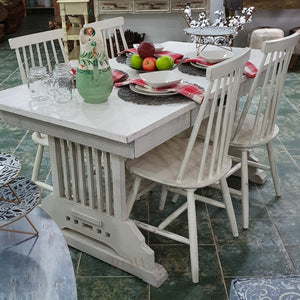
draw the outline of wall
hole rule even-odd
[[[289,30],[295,27],[300,27],[300,9],[271,10],[261,10],[257,9],[253,15],[253,21],[250,23],[245,25],[245,29],[239,33],[234,42],[234,45],[239,46],[248,46],[249,40],[252,30],[258,27],[262,27],[264,26],[280,28],[284,31],[285,35],[289,35]]]

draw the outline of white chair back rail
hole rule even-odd
[[[248,112],[253,115],[253,122],[247,124],[248,132],[247,131],[248,144],[263,144],[274,137],[276,120],[279,102],[288,68],[289,63],[295,47],[298,42],[300,36],[299,32],[282,39],[263,42],[261,50],[264,54],[264,56],[245,103],[242,113],[235,116],[239,118],[233,137],[232,145],[240,138],[243,131],[241,129],[246,121]],[[254,95],[257,91],[261,78],[264,78],[262,86],[260,88],[258,103],[254,106],[252,105]],[[249,110],[251,105],[251,112]]]
[[[207,112],[207,106],[210,105],[208,123],[206,127],[203,149],[201,156],[197,182],[201,182],[208,171],[208,180],[217,180],[223,176],[222,170],[228,159],[227,155],[231,136],[227,133],[232,129],[235,107],[239,88],[243,72],[243,68],[249,57],[250,50],[248,48],[239,58],[235,58],[216,65],[212,67],[207,68],[206,79],[210,82],[209,86],[206,90],[204,100],[200,107],[188,144],[178,175],[177,180],[182,181],[186,169],[193,149],[204,117]],[[215,95],[211,98],[212,91]]]
[[[85,24],[84,27],[92,27],[96,30],[101,31],[104,44],[106,53],[106,55],[110,57],[110,58],[114,58],[116,56],[114,50],[114,45],[115,45],[117,53],[119,53],[123,50],[128,48],[123,29],[124,22],[124,18],[122,17],[115,17],[117,18],[113,18],[94,22],[93,23]],[[121,39],[121,41],[119,41],[119,36],[117,35],[120,35]]]
[[[39,66],[46,66],[49,73],[51,73],[54,65],[60,62],[68,62],[68,58],[64,51],[64,47],[62,41],[64,34],[62,29],[58,29],[27,35],[9,39],[10,48],[15,50],[18,63],[21,75],[22,81],[24,84],[27,83],[27,76],[29,72],[30,67]]]
[[[9,44],[11,49],[15,50],[15,51],[23,85],[27,83],[27,77],[29,73],[29,68],[37,66],[45,66],[49,74],[52,73],[53,68],[57,63],[64,62],[64,63],[68,62],[68,58],[65,52],[62,40],[64,36],[63,29],[58,29],[56,30],[51,30],[27,35],[9,39]],[[43,155],[44,147],[48,145],[48,136],[35,131],[32,135],[33,141],[38,144],[38,147],[32,173],[32,181],[42,188],[52,191],[54,187],[39,180],[39,174]]]

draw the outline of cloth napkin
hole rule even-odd
[[[250,78],[254,78],[256,76],[257,72],[257,68],[252,63],[248,61],[245,66],[244,72],[244,76],[245,75]],[[210,66],[214,64],[210,63],[207,61],[202,57],[197,57],[195,58],[189,58],[185,59],[183,63],[194,62],[195,64],[195,62],[199,63],[203,65]]]
[[[112,70],[113,80],[114,83],[119,82],[123,80],[127,77],[127,74],[117,70]],[[76,71],[73,67],[71,70],[74,76],[76,75]]]
[[[116,83],[124,80],[127,76],[127,74],[117,70],[112,70],[113,80],[114,83]]]
[[[201,88],[195,85],[187,83],[181,83],[171,86],[164,88],[153,88],[145,83],[143,80],[138,78],[139,79],[129,79],[122,82],[115,83],[114,87],[119,87],[130,84],[133,84],[142,86],[151,90],[162,91],[175,91],[200,104],[201,104],[204,98],[204,90]]]

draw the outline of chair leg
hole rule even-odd
[[[244,148],[241,152],[241,181],[242,201],[242,206],[243,224],[243,228],[246,229],[249,227],[249,193],[248,172],[248,150]]]
[[[269,160],[270,167],[274,185],[276,196],[280,197],[281,195],[280,184],[277,167],[276,162],[274,157],[274,153],[273,149],[272,142],[269,142],[267,145],[268,156]]]
[[[168,192],[167,187],[166,185],[162,185],[162,188],[160,201],[159,206],[159,210],[162,210],[160,211],[164,210],[165,205],[167,197]]]
[[[198,251],[197,229],[196,216],[195,202],[194,191],[196,190],[187,190],[187,199],[188,207],[187,211],[188,215],[188,225],[189,233],[190,253],[191,265],[192,275],[192,279],[193,283],[198,283],[199,281],[199,272]]]
[[[179,196],[180,195],[175,193],[172,198],[172,202],[175,203],[176,203],[179,197]]]
[[[232,233],[234,237],[238,237],[239,233],[238,234],[238,229],[236,221],[236,219],[232,203],[227,182],[225,178],[222,178],[220,181],[222,194],[225,204],[225,206],[230,224],[231,226]]]
[[[38,179],[38,178],[40,170],[42,158],[44,150],[44,146],[43,146],[39,144],[38,145],[37,151],[35,159],[32,173],[32,177],[31,179],[34,183],[39,180]]]

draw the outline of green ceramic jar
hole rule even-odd
[[[92,27],[81,29],[80,36],[80,50],[79,63],[76,74],[76,87],[79,93],[86,103],[96,104],[106,102],[113,88],[113,78],[111,69],[109,65],[108,59],[104,51],[104,47],[101,35],[101,33],[97,33]]]

